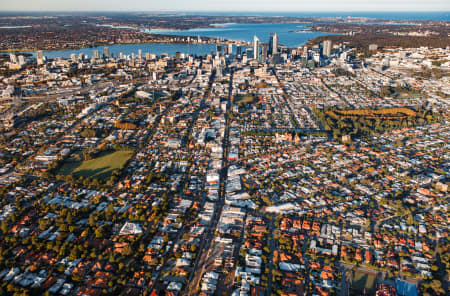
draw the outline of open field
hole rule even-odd
[[[244,95],[239,95],[235,96],[234,101],[234,103],[241,105],[243,105],[249,103],[253,103],[255,100],[255,96],[251,94],[248,94]]]
[[[123,167],[133,154],[133,151],[108,151],[102,153],[97,157],[95,159],[82,161],[83,162],[69,162],[64,164],[60,170],[58,174],[66,175],[71,174],[77,177],[87,177],[92,178],[105,179],[109,178],[114,170],[123,168]]]
[[[366,291],[369,295],[374,291],[375,287],[376,279],[376,275],[359,271],[355,271],[352,282],[352,288],[353,290],[362,291],[365,289]]]

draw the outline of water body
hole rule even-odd
[[[31,26],[27,26],[29,25],[25,26],[0,26],[0,29],[18,29],[27,28],[31,28]]]
[[[235,24],[216,24],[210,27],[185,30],[142,30],[150,33],[170,35],[212,37],[243,41],[252,42],[255,35],[258,37],[261,42],[268,44],[270,33],[277,33],[279,37],[279,44],[289,47],[295,47],[302,46],[310,40],[319,36],[326,35],[330,35],[330,33],[312,32],[291,32],[296,31],[306,30],[309,24],[299,23],[277,24]]]
[[[308,24],[302,23],[291,23],[289,24],[217,24],[211,27],[186,30],[156,30],[140,29],[145,32],[172,35],[211,37],[251,42],[255,34],[264,43],[268,42],[270,33],[277,33],[279,36],[279,43],[285,46],[292,47],[297,47],[303,45],[315,37],[326,35],[330,35],[330,33],[313,32],[306,32]],[[248,16],[274,16],[297,17],[339,17],[343,18],[352,17],[365,17],[373,19],[394,20],[402,20],[406,21],[417,20],[425,20],[450,21],[450,12],[186,12],[173,12],[177,14],[200,15],[225,15]],[[176,52],[198,55],[205,55],[215,51],[215,45],[210,44],[206,45],[168,44],[129,44],[125,45],[115,45],[109,46],[109,52],[117,57],[121,51],[125,55],[137,54],[139,49],[144,53],[148,52],[153,54],[160,55],[164,53],[174,56]],[[54,58],[58,57],[69,58],[72,53],[78,55],[82,53],[92,57],[94,50],[99,50],[102,54],[104,46],[99,47],[71,50],[45,51],[44,54],[49,58]],[[35,56],[35,52],[31,53]]]
[[[142,31],[149,33],[155,33],[171,35],[212,37],[252,42],[255,34],[261,41],[267,43],[269,40],[270,33],[277,33],[279,36],[279,43],[289,47],[295,47],[303,45],[315,37],[325,35],[329,35],[329,33],[311,32],[291,32],[306,30],[308,24],[292,23],[290,24],[217,24],[211,27],[186,30],[153,30],[143,29]],[[217,49],[214,44],[126,44],[108,46],[110,54],[118,56],[121,52],[126,55],[137,54],[140,49],[143,54],[148,53],[159,55],[166,53],[172,57],[178,52],[202,56],[209,54]],[[44,55],[48,58],[70,58],[71,54],[76,54],[77,56],[82,53],[92,58],[94,50],[97,50],[103,54],[104,45],[98,47],[70,50],[44,51]],[[35,52],[31,52],[35,56]]]

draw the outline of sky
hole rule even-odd
[[[312,12],[328,11],[413,11],[450,11],[450,0],[320,0],[316,1],[306,0],[0,0],[0,12],[3,11],[228,11],[243,11],[272,12],[277,11],[288,12],[314,11]]]

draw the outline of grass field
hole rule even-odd
[[[356,271],[354,274],[352,288],[355,290],[359,291],[363,291],[365,288],[367,292],[370,292],[375,291],[376,275],[359,271]]]
[[[239,95],[235,96],[234,101],[234,103],[241,105],[243,105],[249,103],[253,103],[255,99],[254,95],[250,94],[245,94],[247,95]]]
[[[108,151],[101,154],[96,158],[91,160],[87,160],[80,162],[69,162],[64,164],[60,170],[58,174],[66,175],[71,174],[77,177],[85,177],[101,179],[108,179],[111,175],[114,170],[118,169],[122,169],[123,167],[133,154],[133,151]]]

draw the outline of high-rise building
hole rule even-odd
[[[42,65],[44,62],[45,58],[43,54],[43,51],[40,50],[36,52],[36,57],[37,63],[38,65]]]
[[[140,61],[142,58],[142,51],[140,48],[138,51],[138,57]]]
[[[21,56],[18,56],[18,64],[21,66],[25,64],[25,59],[23,55],[19,55]]]
[[[93,59],[100,59],[100,54],[98,50],[94,50],[93,53]]]
[[[228,53],[230,56],[233,52],[233,45],[232,44],[228,44]]]
[[[237,55],[241,55],[242,53],[242,47],[241,46],[237,46],[236,49],[236,53]]]
[[[259,57],[259,53],[260,41],[256,35],[254,36],[253,47],[253,58],[257,60],[258,60]]]
[[[273,55],[274,54],[278,53],[278,35],[276,33],[274,34],[271,33],[270,37],[269,46],[269,51],[268,53]]]
[[[248,59],[253,59],[255,58],[254,53],[254,49],[252,48],[247,48],[245,52],[246,52],[246,55]]]
[[[109,58],[110,57],[109,52],[109,48],[108,47],[104,47],[104,56],[105,58]]]
[[[247,63],[247,56],[245,53],[242,58],[242,63],[245,64]]]
[[[222,46],[220,44],[216,44],[216,55],[219,56],[221,55],[222,51]]]
[[[323,42],[323,46],[322,51],[323,56],[329,57],[331,54],[332,44],[331,40],[326,40]]]
[[[306,46],[304,46],[303,51],[303,55],[307,60],[308,56],[308,47]]]
[[[265,62],[268,56],[268,46],[267,44],[263,44],[262,47],[262,53],[260,57],[260,60],[263,62]]]
[[[17,57],[16,55],[11,53],[10,56],[10,62],[16,64],[17,64],[18,60],[17,61]]]

